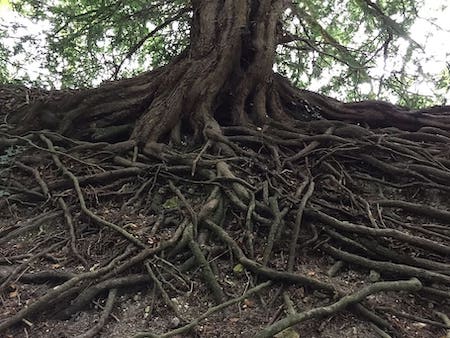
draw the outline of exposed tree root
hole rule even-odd
[[[161,335],[152,334],[143,332],[132,337],[135,338],[143,338],[145,337],[154,338],[158,337],[159,338],[171,337],[181,333],[185,333],[194,328],[198,325],[200,321],[207,318],[212,314],[216,312],[224,309],[236,303],[240,302],[244,300],[250,296],[271,285],[271,282],[267,281],[249,290],[243,295],[234,299],[229,300],[225,302],[215,306],[209,309],[203,314],[188,324],[180,328],[171,331]]]
[[[113,308],[117,292],[117,289],[111,289],[109,292],[105,307],[101,316],[97,323],[90,329],[86,332],[80,335],[76,336],[76,338],[90,338],[95,337],[100,330],[101,330],[105,323]]]
[[[377,101],[346,104],[314,93],[295,89],[282,77],[267,71],[259,73],[274,57],[263,53],[264,46],[256,43],[262,35],[275,33],[274,14],[269,10],[264,23],[259,22],[254,32],[255,50],[241,50],[249,53],[249,62],[234,72],[243,55],[233,56],[223,43],[214,54],[200,44],[191,58],[182,55],[170,65],[129,80],[117,81],[92,90],[63,93],[38,92],[44,98],[30,108],[10,112],[1,128],[0,149],[14,149],[13,154],[2,164],[0,209],[10,224],[0,229],[0,242],[5,257],[0,262],[11,267],[0,270],[3,291],[19,283],[40,283],[47,281],[57,285],[21,309],[6,314],[0,323],[0,331],[11,330],[23,320],[44,320],[55,315],[66,318],[89,307],[91,302],[110,293],[101,321],[86,334],[100,331],[114,308],[114,295],[130,286],[152,286],[159,306],[165,306],[186,325],[154,336],[165,337],[193,330],[201,320],[251,295],[227,282],[226,275],[247,273],[249,286],[261,280],[269,280],[248,292],[255,293],[274,284],[279,291],[271,301],[289,316],[274,323],[266,322],[262,338],[317,315],[329,315],[345,308],[369,322],[379,334],[404,337],[408,334],[380,310],[386,298],[363,298],[375,292],[411,290],[418,317],[402,316],[407,320],[424,319],[436,336],[449,325],[422,316],[429,303],[445,314],[450,300],[450,206],[448,197],[450,190],[450,109],[445,106],[413,111]],[[182,314],[171,298],[186,292],[200,280],[216,305],[196,319]],[[231,41],[241,45],[239,19],[246,20],[246,11],[265,11],[261,8],[247,9],[248,1],[237,6],[211,11],[227,28],[227,38],[209,30],[208,41]],[[307,309],[294,313],[298,300],[289,288],[302,291],[315,302]],[[361,283],[375,283],[362,288],[343,282],[354,272]],[[267,295],[261,291],[258,302],[264,308]],[[225,21],[227,15],[235,15],[236,21]],[[404,277],[418,278],[411,281],[397,282]],[[15,129],[7,123],[23,123]],[[30,131],[36,127],[55,130]],[[31,219],[16,224],[15,219]],[[193,77],[197,71],[206,76]]]
[[[252,279],[263,278],[277,284],[305,286],[308,291],[319,290],[328,295],[329,305],[294,313],[292,302],[299,302],[285,291],[279,297],[289,315],[260,332],[260,337],[268,337],[305,319],[330,314],[347,308],[375,325],[374,329],[397,336],[403,335],[384,318],[382,307],[363,300],[367,295],[384,290],[409,290],[432,303],[439,294],[442,310],[447,309],[450,291],[450,243],[448,194],[450,169],[446,137],[425,137],[422,133],[369,129],[354,125],[323,120],[284,127],[275,124],[259,130],[248,127],[227,127],[222,129],[223,137],[200,148],[174,148],[161,151],[164,161],[152,159],[128,147],[121,153],[111,153],[109,144],[83,143],[46,132],[29,134],[15,139],[25,148],[15,158],[19,172],[5,167],[9,179],[1,188],[13,192],[4,199],[3,212],[8,214],[8,206],[32,203],[47,214],[20,225],[2,229],[0,242],[5,244],[39,227],[45,236],[51,237],[56,224],[61,224],[65,240],[43,250],[25,263],[19,263],[23,256],[5,254],[14,270],[1,270],[2,288],[7,288],[14,279],[28,284],[48,281],[59,284],[33,303],[3,320],[0,325],[2,332],[25,319],[41,320],[53,314],[48,310],[57,300],[58,318],[66,318],[88,307],[93,300],[109,292],[108,301],[100,321],[82,336],[91,336],[101,329],[114,306],[115,293],[132,285],[152,284],[176,317],[183,317],[169,295],[181,291],[189,277],[185,270],[197,266],[217,305],[198,318],[183,318],[189,324],[160,335],[143,333],[137,336],[167,337],[192,330],[201,320],[230,305],[246,298],[249,294],[229,300],[217,267],[208,257],[214,251],[249,270]],[[81,239],[99,248],[95,239],[105,231],[121,245],[122,254],[93,270],[93,261]],[[355,290],[334,282],[343,272],[342,261],[363,272],[367,269],[378,271],[378,277],[389,281],[372,284],[349,296]],[[67,258],[75,264],[79,262],[91,271],[79,273],[68,266],[68,272],[34,270],[32,265],[58,249],[68,242]],[[309,255],[329,255],[337,261],[335,267],[318,279],[319,270],[312,275],[305,274],[298,260],[306,260]],[[119,219],[131,211],[136,214],[148,209],[147,217],[160,214],[151,224],[125,223]],[[439,330],[447,328],[446,323],[405,313],[403,317],[410,320],[421,320]],[[101,210],[104,203],[121,212],[118,219]],[[408,282],[392,282],[405,276],[418,278]],[[223,143],[235,154],[220,154]],[[30,154],[41,159],[40,167],[30,158]],[[232,250],[228,253],[222,244]],[[249,291],[257,292],[262,286]],[[14,184],[21,181],[28,185]]]
[[[416,291],[421,289],[421,282],[417,279],[413,279],[409,281],[381,282],[375,283],[365,288],[350,295],[342,297],[339,301],[330,305],[313,309],[303,312],[289,315],[285,318],[269,326],[259,333],[254,337],[261,338],[270,338],[275,334],[302,321],[321,316],[333,314],[352,304],[360,302],[364,298],[373,293],[384,291]]]

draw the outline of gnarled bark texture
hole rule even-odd
[[[195,142],[221,133],[218,125],[264,125],[276,121],[288,124],[297,119],[325,118],[364,124],[374,127],[391,126],[406,130],[417,130],[426,125],[450,130],[450,107],[437,107],[414,111],[379,101],[369,101],[346,104],[322,95],[292,87],[288,80],[272,71],[277,41],[281,36],[280,16],[283,10],[283,0],[245,0],[209,1],[192,1],[193,13],[191,35],[191,42],[189,48],[167,65],[134,78],[108,83],[94,89],[65,93],[48,93],[35,103],[24,107],[21,114],[12,115],[9,121],[24,130],[42,127],[55,129],[64,134],[96,139],[130,138],[143,146],[157,142],[181,142],[181,134],[193,134]]]
[[[391,324],[380,304],[386,304],[398,317],[400,303],[408,312],[405,318],[428,323],[422,337],[441,336],[448,325],[427,317],[432,307],[445,314],[450,297],[450,208],[448,196],[450,189],[450,107],[437,107],[415,111],[378,101],[346,103],[292,86],[288,80],[272,71],[277,41],[282,33],[279,20],[284,0],[192,0],[191,45],[168,65],[133,78],[107,83],[95,89],[71,91],[43,91],[9,87],[0,87],[1,120],[0,129],[0,151],[8,149],[6,156],[0,157],[0,210],[5,217],[0,226],[0,242],[9,270],[0,265],[0,292],[9,291],[9,296],[1,298],[7,311],[0,311],[0,331],[17,337],[16,324],[43,321],[49,316],[70,317],[110,290],[102,318],[93,329],[97,333],[113,308],[117,289],[124,292],[153,285],[152,300],[141,305],[154,304],[168,311],[186,324],[160,336],[148,331],[134,337],[165,337],[188,334],[202,319],[209,318],[210,336],[250,336],[269,337],[288,326],[323,315],[333,315],[346,307],[372,324],[364,329],[395,337],[417,336],[416,326],[396,320]],[[222,327],[236,324],[210,315],[269,287],[271,283],[284,285],[265,294],[264,316],[251,322],[246,335],[239,329],[222,332]],[[163,317],[149,316],[145,329],[162,330]],[[173,300],[179,296],[199,302],[184,312]],[[23,283],[46,284],[37,292],[22,292]],[[220,304],[194,316],[191,312],[209,303],[211,297]],[[289,316],[272,324],[267,313],[273,313],[275,322],[284,307]],[[391,290],[390,295],[363,299],[372,293]],[[320,321],[313,330],[316,335],[330,321]],[[262,279],[269,281],[247,291],[245,287]],[[291,297],[305,310],[296,314]],[[39,336],[39,325],[34,325],[29,336]],[[37,237],[23,235],[39,228]],[[17,218],[32,218],[29,222],[17,223]],[[249,301],[247,310],[260,305]],[[232,294],[241,296],[225,301]],[[388,281],[369,284],[382,278]]]

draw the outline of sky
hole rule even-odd
[[[419,17],[412,26],[408,33],[410,37],[424,48],[424,53],[420,53],[419,57],[421,61],[420,64],[409,65],[406,69],[409,73],[416,73],[418,65],[422,68],[425,73],[434,74],[428,79],[422,79],[414,83],[409,89],[412,92],[427,96],[433,96],[433,92],[438,92],[444,95],[446,100],[446,104],[450,104],[450,90],[436,90],[434,83],[442,70],[446,68],[450,71],[450,4],[449,0],[426,0],[424,5],[419,12]],[[407,52],[409,42],[400,38],[400,44],[401,44],[397,58],[392,58],[385,62],[384,57],[380,56],[376,62],[376,66],[369,69],[369,74],[378,78],[384,74],[387,76],[393,71],[401,68],[402,60],[401,56]],[[328,77],[322,77],[319,81],[315,81],[307,88],[317,92],[333,75],[331,72]],[[362,94],[366,94],[373,90],[372,85],[368,83],[363,83],[358,86]],[[344,96],[344,93],[334,92],[330,95],[341,100]],[[397,102],[398,98],[394,96],[388,96],[389,101],[393,103]],[[395,20],[399,20],[402,18],[391,18]],[[429,22],[433,19],[433,23]]]
[[[419,65],[427,74],[431,72],[432,76],[428,79],[413,83],[409,90],[424,95],[432,95],[435,90],[433,83],[437,78],[438,74],[446,67],[450,70],[450,5],[446,7],[448,0],[428,0],[419,13],[419,18],[410,29],[410,36],[417,42],[424,47],[425,52],[421,57],[420,65],[415,64],[410,66],[409,72],[415,72]],[[34,50],[35,57],[25,59],[24,55],[18,54],[12,62],[16,61],[25,65],[16,75],[20,77],[26,74],[31,80],[35,80],[41,75],[46,75],[40,66],[43,62],[40,51],[45,47],[45,42],[43,32],[47,27],[44,21],[37,24],[22,18],[11,10],[7,0],[0,0],[0,30],[2,24],[7,24],[14,21],[21,23],[24,27],[16,30],[6,42],[12,48],[21,36],[33,32],[38,39],[36,43],[27,45],[27,50]],[[370,73],[378,77],[399,68],[401,55],[405,53],[408,45],[407,41],[403,41],[399,54],[399,58],[393,58],[387,63],[382,56],[376,61],[376,66],[370,69]],[[326,76],[319,81],[313,82],[308,89],[317,90],[327,81]],[[373,89],[373,84],[363,83],[359,88],[362,93],[367,93]],[[446,92],[445,96],[448,105],[450,102],[450,92]],[[60,83],[53,83],[54,88],[59,88]],[[391,97],[391,102],[395,103],[397,98]],[[429,21],[433,18],[433,24]],[[340,94],[336,93],[338,99]]]
[[[426,55],[425,60],[421,62],[421,66],[426,73],[431,73],[438,74],[444,67],[450,68],[450,43],[448,43],[450,39],[450,5],[448,0],[426,0],[424,6],[419,13],[420,18],[414,23],[410,30],[410,36],[418,43],[424,47]],[[417,84],[417,90],[422,93],[427,94],[432,94],[431,88],[433,88],[432,79],[422,84]],[[379,66],[372,71],[377,72],[385,71],[382,62],[378,62]],[[436,18],[433,25],[426,18]],[[450,105],[450,93],[447,93],[446,98]],[[433,56],[433,60],[427,61],[426,59],[427,56]],[[406,41],[403,48],[406,49]],[[395,68],[395,65],[390,66]]]

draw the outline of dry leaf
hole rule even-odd
[[[250,299],[246,299],[245,298],[244,303],[247,307],[253,307],[254,305],[254,301]]]

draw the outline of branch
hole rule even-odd
[[[305,11],[301,11],[292,3],[288,6],[299,19],[303,19],[313,28],[317,29],[324,40],[327,43],[334,47],[339,53],[344,60],[349,60],[344,63],[353,68],[364,68],[357,59],[356,60],[346,47],[342,45],[316,20],[308,13]]]
[[[387,30],[396,34],[400,37],[404,38],[423,51],[425,51],[423,47],[409,36],[408,32],[405,31],[401,25],[386,15],[378,5],[369,0],[358,0],[361,6],[365,8],[375,17],[381,19],[383,26],[387,27]]]
[[[119,72],[121,68],[126,60],[131,58],[143,45],[146,41],[152,37],[158,32],[169,25],[172,22],[177,20],[183,16],[183,15],[191,10],[188,6],[180,10],[176,15],[170,18],[155,28],[150,32],[142,38],[128,51],[126,55],[117,67],[114,73],[110,79],[116,79]]]

